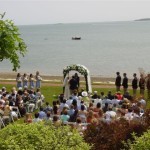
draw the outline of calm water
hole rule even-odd
[[[108,76],[106,77],[115,76],[115,71],[127,72],[130,78],[133,72],[138,72],[138,67],[143,68],[146,72],[150,72],[150,22],[146,21],[140,22],[117,22],[99,23],[65,24],[42,25],[24,26],[19,26],[22,38],[24,39],[28,47],[28,52],[25,58],[21,58],[21,69],[18,71],[22,72],[35,73],[36,70],[39,70],[42,74],[55,75],[62,75],[62,71],[64,67],[70,64],[81,64],[86,66],[90,71],[91,75],[98,76]],[[0,64],[0,70],[6,72],[11,72],[11,64],[5,61]],[[81,36],[82,39],[78,41],[70,39],[74,36]]]

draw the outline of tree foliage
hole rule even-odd
[[[35,123],[31,124],[27,124],[29,125],[23,124],[19,124],[9,125],[0,131],[0,149],[3,150],[51,150],[89,150],[90,146],[83,141],[83,139],[76,130],[71,131],[73,130],[67,126],[62,126],[58,128],[56,128],[52,125],[45,125],[42,123]]]
[[[24,56],[27,50],[26,49],[26,45],[21,37],[20,38],[19,29],[14,24],[12,20],[5,20],[3,19],[5,14],[5,12],[2,16],[0,13],[0,61],[4,61],[2,60],[7,59],[13,64],[13,71],[17,71],[16,70],[21,67],[20,66],[19,56]]]

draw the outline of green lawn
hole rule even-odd
[[[41,91],[42,93],[45,97],[45,101],[51,102],[49,103],[52,104],[52,101],[55,100],[54,95],[58,95],[62,93],[62,87],[58,86],[42,86]],[[109,92],[107,91],[112,91],[112,93],[115,93],[115,88],[93,88],[93,91],[98,91],[98,94],[103,91],[105,94],[105,95]],[[1,84],[0,87],[0,88],[4,86],[6,87],[8,91],[11,91],[11,88],[15,85],[5,84],[6,85]],[[150,108],[150,103],[148,100],[148,108]],[[145,91],[145,98],[147,97],[147,93]],[[129,91],[132,95],[132,90],[130,90]],[[138,96],[140,95],[138,90]],[[84,86],[83,87],[84,89]]]

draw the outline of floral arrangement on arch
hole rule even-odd
[[[87,74],[87,71],[83,66],[79,65],[69,65],[71,66],[67,66],[67,67],[63,69],[63,73],[65,77],[67,73],[68,75],[69,71],[73,70],[77,71],[82,75],[87,76],[88,72]]]

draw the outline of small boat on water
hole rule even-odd
[[[81,40],[81,37],[72,37],[72,40]]]

